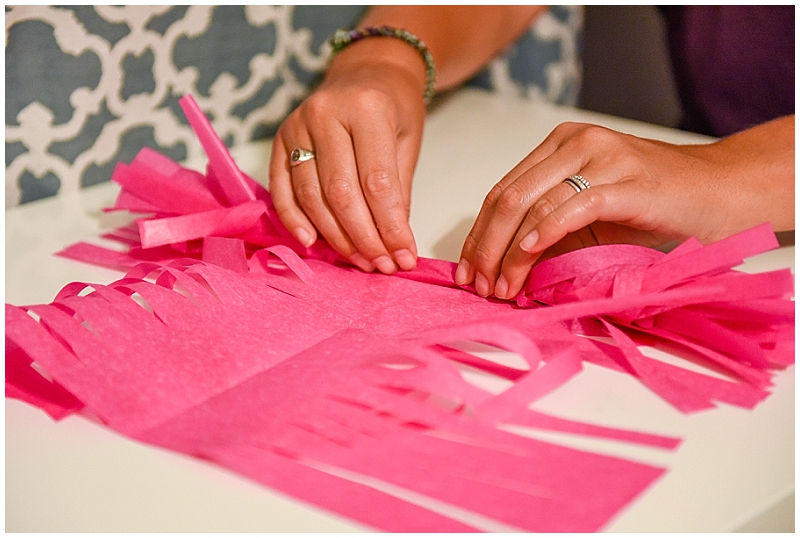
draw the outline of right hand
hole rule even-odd
[[[595,125],[575,123],[562,123],[490,191],[464,244],[454,282],[462,286],[474,281],[477,294],[512,300],[523,288],[532,266],[540,259],[591,245],[621,243],[654,246],[693,237],[706,245],[769,220],[776,231],[794,229],[794,116],[774,120],[709,144],[677,145],[637,137]],[[591,183],[591,188],[577,192],[563,181],[565,177],[578,173]]]
[[[269,189],[279,217],[288,230],[305,246],[313,245],[319,234],[340,254],[365,271],[377,269],[386,274],[412,269],[416,266],[417,250],[409,222],[412,177],[420,150],[425,114],[423,99],[424,71],[418,53],[407,44],[394,38],[368,38],[352,44],[336,56],[319,88],[298,107],[281,125],[274,139],[269,170]],[[290,166],[289,157],[295,147],[315,151],[316,159]]]

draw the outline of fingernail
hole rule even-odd
[[[535,252],[534,249],[537,243],[539,238],[539,234],[538,230],[534,229],[527,235],[522,239],[519,246],[524,251],[531,253]]]
[[[482,297],[487,297],[489,294],[489,284],[488,280],[485,276],[480,273],[476,273],[475,280],[475,284],[476,292]]]
[[[401,249],[394,252],[394,257],[401,269],[408,271],[413,269],[416,265],[416,260],[413,254],[409,250],[405,249]]]
[[[385,274],[392,274],[396,273],[397,269],[394,263],[388,256],[380,256],[372,261],[373,265],[378,268],[378,270]]]
[[[362,256],[357,253],[350,256],[350,261],[364,271],[368,273],[374,271],[374,266]]]
[[[295,228],[294,233],[295,238],[304,246],[308,248],[314,243],[314,237],[307,231],[303,227]]]
[[[469,263],[466,259],[462,258],[459,262],[455,275],[454,280],[457,285],[462,286],[468,283],[469,267]]]
[[[508,292],[508,283],[505,277],[501,274],[497,281],[495,285],[495,296],[501,299],[505,299]]]

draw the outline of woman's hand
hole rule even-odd
[[[377,268],[385,274],[414,268],[418,252],[408,222],[412,178],[420,148],[425,113],[423,94],[426,87],[426,67],[417,49],[399,39],[383,37],[352,42],[334,58],[319,89],[285,120],[275,137],[270,166],[270,190],[281,221],[302,244],[310,246],[320,233],[336,251],[367,272]],[[375,5],[361,24],[365,27],[386,25],[405,29],[425,42],[436,64],[436,91],[453,88],[469,78],[527,29],[533,20],[546,10],[547,6],[403,6]],[[290,167],[289,156],[295,148],[313,150],[317,158]]]
[[[474,281],[478,295],[510,299],[520,292],[534,262],[592,244],[629,243],[652,246],[693,236],[706,244],[769,220],[776,231],[794,229],[794,119],[791,115],[711,144],[694,146],[679,146],[632,136],[593,125],[569,123],[560,125],[488,193],[477,219],[464,244],[455,279],[460,286]],[[563,180],[577,173],[589,182],[590,188],[579,191]]]
[[[365,271],[379,270],[388,274],[414,268],[417,256],[415,241],[408,222],[412,179],[420,148],[425,112],[422,96],[425,85],[424,65],[417,51],[402,41],[391,38],[375,38],[352,44],[334,59],[322,85],[287,118],[276,134],[271,155],[269,188],[280,219],[290,232],[305,246],[313,245],[319,232],[335,250]],[[316,158],[290,166],[289,156],[296,147],[312,150]]]

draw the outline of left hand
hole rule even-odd
[[[510,299],[520,292],[532,266],[537,260],[590,245],[624,243],[652,246],[693,236],[707,244],[737,231],[741,226],[730,215],[737,206],[731,201],[738,196],[724,177],[723,160],[714,145],[680,146],[639,138],[594,125],[566,123],[559,126],[536,148],[498,183],[487,196],[463,247],[456,277],[456,284],[464,285],[474,281],[478,295]],[[572,174],[580,174],[591,184],[590,188],[578,192],[563,180]]]

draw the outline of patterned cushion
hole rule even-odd
[[[199,158],[202,152],[176,102],[183,94],[192,93],[229,146],[272,136],[286,115],[300,102],[323,73],[330,51],[327,40],[336,28],[354,28],[365,11],[366,6],[249,6],[6,6],[6,207],[109,180],[117,161],[129,162],[142,147],[149,146],[179,161]],[[577,102],[580,75],[578,53],[582,14],[580,7],[553,7],[511,48],[472,81],[480,87],[568,104]]]

